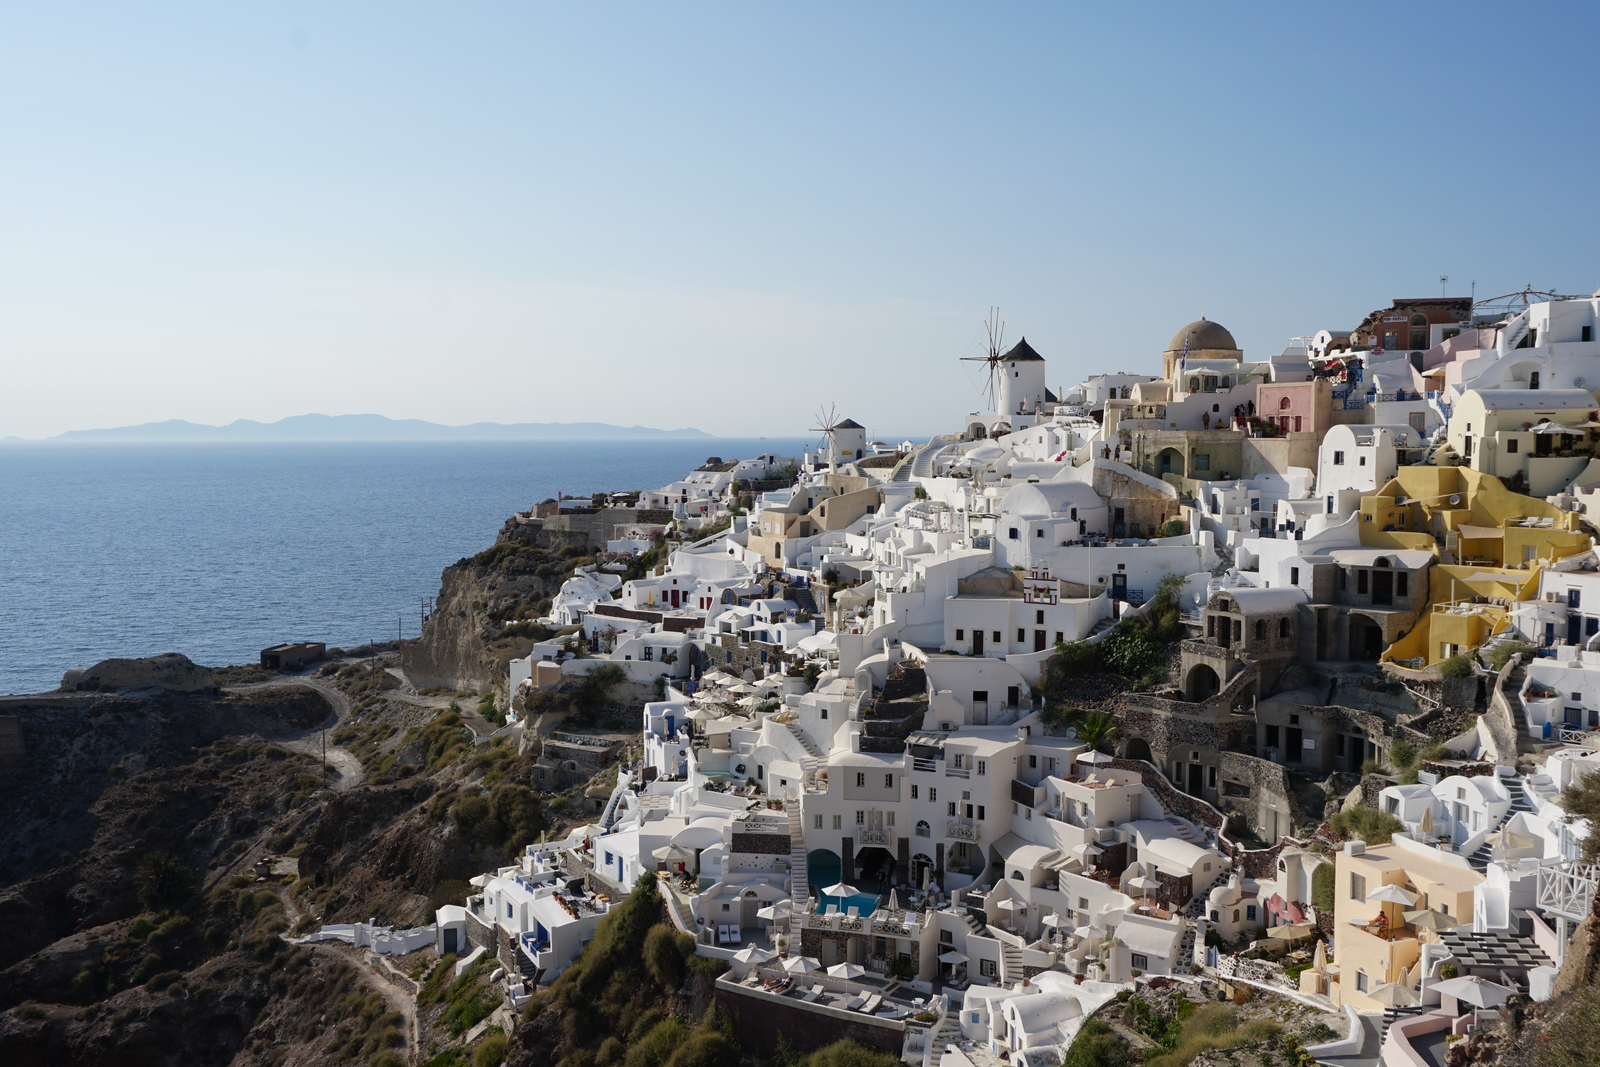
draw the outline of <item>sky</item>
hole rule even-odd
[[[1596,4],[877,4],[207,3],[83,4],[69,1],[0,7],[0,438],[177,418],[206,423],[364,412],[447,423],[603,421],[739,435],[804,434],[828,404],[882,436],[947,432],[984,403],[975,364],[989,307],[1046,358],[1052,388],[1112,369],[1156,374],[1169,336],[1202,314],[1229,327],[1249,359],[1320,328],[1347,329],[1392,298],[1475,292],[1480,298],[1532,287],[1576,294],[1600,287],[1597,143],[1590,120],[1600,69],[1585,58],[1600,22]]]

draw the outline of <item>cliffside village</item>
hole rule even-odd
[[[1600,768],[1600,579],[1594,536],[1600,488],[1600,298],[1524,293],[1494,301],[1396,299],[1348,330],[1317,330],[1269,356],[1247,355],[1219,322],[1184,324],[1145,369],[1050,386],[1047,357],[1024,340],[989,355],[993,404],[926,443],[878,441],[848,417],[828,424],[816,452],[711,461],[625,509],[563,498],[518,519],[585,539],[600,561],[565,584],[545,623],[571,630],[510,665],[513,696],[563,685],[606,663],[662,693],[639,710],[644,757],[625,766],[590,824],[478,879],[468,905],[438,911],[439,952],[499,955],[513,1004],[569,966],[606,911],[646,870],[660,872],[672,922],[730,965],[716,995],[763,1028],[858,1038],[925,1065],[1053,1064],[1093,1010],[1136,985],[1205,986],[1237,999],[1274,992],[1326,1013],[1336,1033],[1318,1059],[1409,1065],[1490,1021],[1507,1000],[1547,998],[1574,926],[1591,911],[1597,872],[1579,861],[1587,823],[1567,820],[1560,791]],[[1108,711],[1120,729],[1095,745],[1051,715],[1042,689],[1055,657],[1105,642],[1156,603],[1164,587],[1186,628],[1167,684],[1116,693],[1083,676],[1051,701]],[[1328,825],[1340,807],[1370,807],[1396,820],[1386,843],[1368,843]],[[536,774],[591,773],[578,743],[548,747]],[[655,549],[656,566],[629,581],[628,565]]]

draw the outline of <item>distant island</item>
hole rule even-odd
[[[115,428],[67,431],[46,440],[68,442],[183,442],[436,441],[620,439],[710,439],[714,436],[693,428],[665,430],[638,426],[626,427],[600,423],[528,423],[506,424],[483,422],[455,427],[414,419],[393,419],[373,414],[328,415],[306,414],[267,423],[243,419],[219,427],[180,420],[170,420]]]

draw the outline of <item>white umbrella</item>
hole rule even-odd
[[[1014,898],[1007,898],[998,902],[996,906],[1002,910],[1011,911],[1017,911],[1022,909],[1026,906],[1023,902]]]
[[[758,918],[776,921],[785,918],[789,918],[791,904],[785,900],[758,909],[757,914]]]
[[[938,962],[949,964],[963,964],[969,961],[969,957],[962,953],[952,950],[939,955]]]
[[[1453,929],[1460,925],[1458,921],[1451,916],[1430,908],[1425,908],[1417,910],[1407,911],[1402,914],[1407,922],[1414,927],[1434,930]]]
[[[731,692],[742,694],[752,694],[757,692],[757,688],[749,683],[741,682],[727,688]]]
[[[1395,983],[1386,983],[1374,989],[1369,995],[1374,1000],[1387,1007],[1395,1007],[1414,1006],[1420,1004],[1420,996],[1416,991],[1406,986]]]
[[[1515,991],[1477,976],[1465,976],[1433,983],[1430,988],[1444,995],[1450,996],[1480,1008],[1490,1008],[1505,1002]]]
[[[820,969],[820,961],[812,957],[799,956],[786,959],[782,965],[784,970],[793,974],[806,973]]]
[[[1075,928],[1073,932],[1075,936],[1085,939],[1096,936],[1096,931],[1091,927],[1086,925]]]
[[[864,976],[867,972],[864,967],[851,963],[841,963],[828,968],[826,973],[832,977],[848,980],[852,980]]]
[[[1281,940],[1295,940],[1310,935],[1312,931],[1311,926],[1304,924],[1286,924],[1271,928],[1266,932],[1269,938]]]
[[[1065,921],[1064,917],[1058,913],[1050,913],[1043,917],[1041,921],[1044,926],[1055,928],[1060,928]]]
[[[1130,880],[1127,884],[1130,889],[1147,892],[1159,891],[1162,887],[1161,883],[1156,879],[1145,876],[1139,876]]]
[[[1417,901],[1417,894],[1411,892],[1398,885],[1392,883],[1383,885],[1366,894],[1366,902],[1379,902],[1400,904],[1409,906]]]
[[[751,944],[735,953],[733,958],[740,963],[752,964],[765,962],[773,958],[774,954]]]
[[[858,895],[859,891],[857,888],[841,882],[833,885],[822,890],[823,895],[830,897],[852,897]]]
[[[665,862],[688,862],[694,859],[694,851],[678,844],[670,844],[652,852],[652,856],[658,861]]]

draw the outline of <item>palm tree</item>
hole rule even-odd
[[[1075,724],[1073,728],[1078,740],[1089,745],[1092,750],[1109,753],[1110,744],[1116,737],[1119,731],[1118,724],[1111,714],[1104,712],[1090,712]]]

